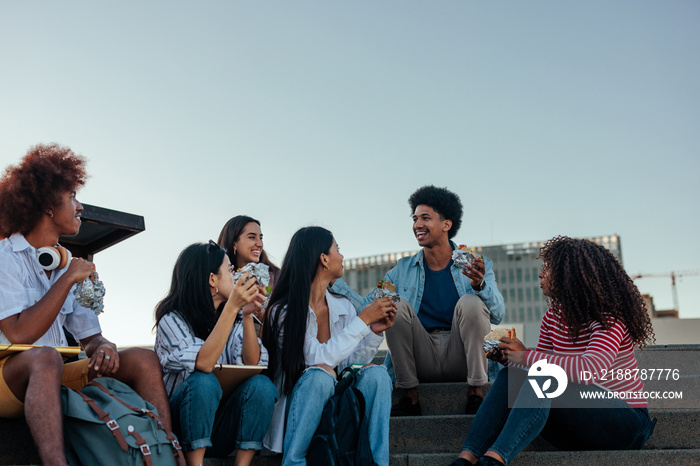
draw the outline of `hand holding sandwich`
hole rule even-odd
[[[499,328],[492,331],[484,337],[484,348],[487,358],[505,365],[508,360],[517,363],[522,362],[523,357],[523,353],[526,349],[523,343],[516,338],[516,333],[514,328]]]
[[[516,338],[500,337],[501,344],[500,342],[498,346],[501,351],[503,358],[515,363],[521,363],[524,357],[524,353],[526,350],[526,348],[522,342]]]

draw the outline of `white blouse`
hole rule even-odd
[[[378,336],[358,316],[354,306],[347,298],[326,291],[326,298],[329,310],[330,339],[324,343],[320,343],[317,337],[318,331],[318,325],[314,311],[309,306],[304,345],[304,358],[306,367],[322,364],[326,364],[339,370],[354,364],[367,364],[372,360],[384,338],[383,334]],[[279,398],[275,406],[272,422],[264,440],[264,446],[268,449],[278,453],[283,451],[283,442],[286,405],[286,397],[283,392],[284,376],[280,366],[278,365],[274,382],[278,392]],[[283,329],[278,340],[278,351],[282,351]],[[286,312],[286,306],[282,311],[279,322],[283,323]]]

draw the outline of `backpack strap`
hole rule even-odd
[[[104,412],[93,399],[81,392],[76,392],[81,395],[83,399],[95,413],[101,421],[105,422],[106,425],[119,444],[122,450],[126,452],[129,448],[125,438],[119,429],[118,423],[113,419],[109,417],[109,413]]]
[[[144,464],[146,466],[153,466],[150,449],[147,443],[141,435],[137,432],[136,432],[132,426],[129,426],[128,431],[129,435],[133,436],[136,440],[137,445],[142,455]]]
[[[171,443],[173,447],[173,454],[177,463],[182,466],[186,466],[186,462],[182,450],[182,449],[176,437],[172,433],[165,430],[162,423],[158,422],[158,427],[165,432],[167,438]]]
[[[166,433],[166,437],[171,443],[173,447],[173,454],[176,461],[183,466],[186,464],[182,451],[182,449],[176,437],[172,433],[167,431],[163,426],[162,421],[153,411],[146,409],[138,408],[131,405],[113,394],[97,381],[94,380],[87,383],[99,389],[129,409],[146,414],[149,417],[156,420],[159,429]]]

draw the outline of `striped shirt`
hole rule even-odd
[[[50,279],[38,262],[36,249],[28,243],[23,235],[16,233],[0,242],[0,320],[19,314],[41,300],[68,268],[68,266],[60,270],[54,270]],[[74,337],[79,340],[101,333],[99,321],[95,313],[91,310],[81,306],[76,302],[73,292],[75,285],[68,294],[58,314],[49,329],[35,342],[15,342],[45,346],[68,346],[63,329],[64,325]],[[9,339],[0,331],[0,344],[10,344]]]
[[[634,355],[634,345],[625,324],[609,316],[607,322],[608,328],[604,330],[599,322],[592,322],[582,327],[575,342],[570,339],[568,332],[569,328],[559,313],[550,308],[544,316],[541,324],[539,340],[535,350],[527,350],[523,363],[528,367],[545,357],[548,363],[560,366],[567,374],[569,381],[585,385],[594,385],[607,391],[642,393],[643,384],[639,377],[638,365]],[[624,398],[631,407],[638,408],[647,408],[646,397],[637,398],[629,396]]]
[[[194,372],[197,354],[204,343],[202,339],[195,337],[188,323],[176,312],[171,312],[160,319],[158,324],[154,350],[158,355],[163,372],[163,379],[169,398],[181,383]],[[224,349],[215,363],[220,364],[243,365],[242,353],[243,341],[243,327],[241,319],[242,314],[240,312],[233,326]],[[268,354],[258,337],[258,343],[260,347],[260,359],[257,365],[264,366],[268,365]]]

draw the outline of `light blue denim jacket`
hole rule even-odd
[[[387,272],[384,278],[395,285],[397,293],[408,301],[415,312],[418,313],[422,301],[425,283],[424,256],[422,248],[416,255],[400,259],[395,267]],[[451,268],[452,277],[459,297],[468,294],[474,294],[480,298],[490,311],[490,323],[499,324],[503,319],[505,312],[503,297],[497,287],[492,261],[484,256],[485,268],[484,280],[481,291],[476,291],[472,289],[469,278],[464,275],[459,267],[453,264]],[[331,290],[350,299],[359,313],[373,301],[372,292],[366,297],[362,297],[346,284],[341,278],[335,281]],[[452,248],[455,249],[456,245],[451,242]]]
[[[422,248],[416,255],[400,259],[395,267],[387,272],[384,278],[395,285],[397,293],[408,301],[416,314],[418,314],[423,295],[425,284],[424,256]],[[505,312],[503,297],[498,289],[493,270],[493,262],[484,256],[485,270],[484,278],[481,291],[475,291],[471,286],[469,278],[464,275],[459,267],[453,264],[451,268],[451,273],[455,286],[460,298],[466,294],[474,294],[480,298],[490,311],[490,323],[499,324],[503,319]],[[373,300],[373,290],[366,298],[359,295],[340,278],[333,283],[331,290],[350,299],[359,314]],[[384,364],[393,380],[395,380],[391,355],[387,354]],[[489,361],[489,379],[494,380],[497,373],[495,369],[496,363]],[[453,251],[456,247],[454,242],[450,241]]]

